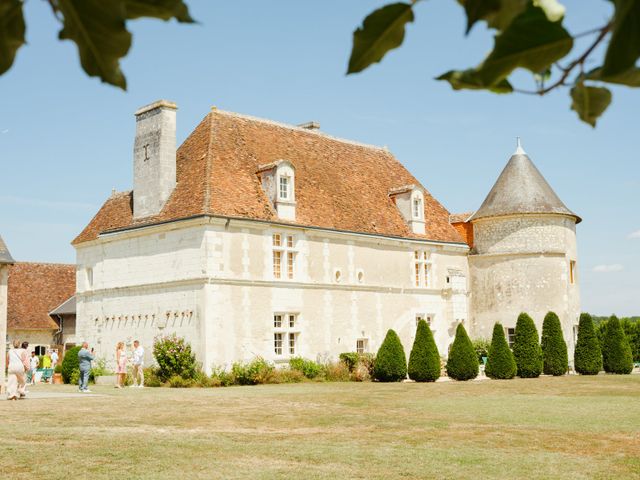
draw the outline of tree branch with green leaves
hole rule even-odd
[[[479,65],[462,70],[451,70],[437,77],[436,80],[447,81],[454,90],[471,89],[506,94],[515,92],[542,96],[561,88],[570,88],[571,108],[576,111],[580,119],[595,127],[597,120],[611,103],[612,92],[602,84],[614,84],[640,88],[640,70],[636,65],[640,52],[640,0],[609,0],[614,6],[613,16],[606,24],[583,33],[572,35],[562,26],[566,8],[556,0],[456,0],[464,9],[467,18],[466,33],[470,32],[476,23],[485,21],[488,28],[496,31],[493,49]],[[347,73],[357,73],[382,60],[388,52],[402,45],[407,25],[415,20],[415,6],[423,0],[415,0],[409,3],[401,2],[387,5],[371,13],[354,33],[352,50]],[[514,87],[510,75],[519,68],[531,71],[536,86],[534,90]],[[595,37],[587,48],[570,60],[576,39],[591,35]],[[585,65],[594,60],[598,47],[608,42],[600,66],[585,73]],[[566,67],[559,65],[564,59]]]

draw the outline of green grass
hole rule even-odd
[[[133,389],[93,388],[105,396],[0,403],[0,471],[9,478],[174,479],[213,478],[236,479],[407,479],[418,478],[467,479],[558,478],[583,479],[640,479],[640,375],[599,377],[577,376],[523,380],[425,384],[313,383],[208,389]],[[69,386],[42,386],[38,390],[73,391]]]

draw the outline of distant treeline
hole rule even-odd
[[[624,317],[620,318],[620,322],[623,328],[631,347],[634,362],[640,362],[640,316],[633,316],[631,317]],[[601,343],[604,337],[608,321],[610,317],[592,315],[593,322],[596,327],[598,337]]]

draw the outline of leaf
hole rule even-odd
[[[513,92],[513,87],[505,78],[496,84],[488,87],[482,83],[474,69],[470,69],[463,71],[450,71],[436,78],[436,80],[445,80],[449,82],[454,90],[467,89],[473,89],[477,90],[486,89],[500,94]]]
[[[571,109],[577,112],[580,119],[594,127],[596,126],[596,120],[600,117],[610,104],[612,99],[612,93],[606,88],[600,87],[586,86],[581,82],[573,87],[570,92],[572,100]]]
[[[126,80],[119,66],[119,59],[126,55],[131,45],[131,34],[127,31],[125,26],[126,12],[123,0],[58,0],[58,7],[64,18],[63,27],[59,34],[59,39],[68,39],[74,41],[78,47],[82,67],[89,76],[98,76],[104,82],[126,89]]]
[[[481,65],[476,68],[459,73],[456,77],[446,74],[440,77],[441,80],[456,80],[460,82],[460,88],[493,89],[501,84],[513,70],[519,67],[525,68],[534,73],[544,72],[554,62],[563,57],[572,49],[573,39],[563,27],[560,22],[550,22],[541,8],[530,5],[527,10],[514,19],[508,27],[502,34],[496,35],[494,49]]]
[[[481,20],[486,19],[490,16],[494,15],[496,12],[500,10],[502,4],[501,0],[458,0],[460,4],[464,7],[467,18],[467,23],[466,34],[469,33],[475,23]]]
[[[632,67],[634,67],[637,60],[640,56],[640,0],[613,0],[615,7],[615,11],[612,29],[612,36],[606,52],[602,75],[606,77],[613,77],[627,71]]]
[[[640,87],[640,68],[634,67],[626,71],[614,76],[604,77],[602,75],[602,67],[595,68],[586,74],[585,79],[598,80],[609,83],[624,85],[631,87]]]
[[[134,19],[142,17],[149,17],[161,19],[166,21],[175,18],[178,22],[185,23],[195,23],[189,12],[188,7],[183,0],[125,0],[126,14],[126,19]]]
[[[17,51],[25,42],[25,23],[22,8],[22,2],[19,0],[0,0],[0,75],[6,72],[13,64]]]
[[[363,26],[355,31],[353,37],[353,46],[348,68],[347,74],[360,72],[374,63],[380,62],[387,52],[400,46],[404,39],[406,24],[414,21],[414,16],[411,4],[401,3],[395,3],[383,7],[375,11],[365,18]]]

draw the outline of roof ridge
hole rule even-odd
[[[390,153],[389,149],[384,146],[379,146],[335,136],[316,130],[312,130],[295,125],[249,115],[212,108],[211,113],[215,113],[247,120],[254,121],[278,127],[296,131],[311,135],[320,136],[332,140],[351,145],[378,150],[385,152]]]
[[[22,265],[36,265],[57,266],[66,266],[75,268],[77,264],[70,263],[48,262],[23,261],[16,261],[13,266]]]

